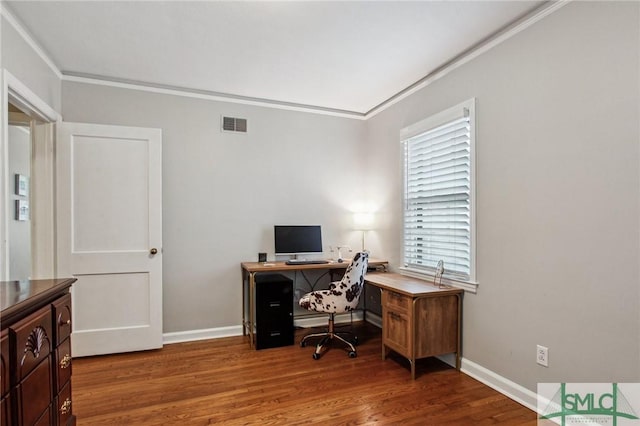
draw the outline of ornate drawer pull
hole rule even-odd
[[[70,355],[69,354],[65,354],[63,358],[61,359],[60,363],[60,367],[61,369],[65,369],[69,367],[71,364],[72,359]]]
[[[65,325],[69,326],[71,323],[71,319],[69,319],[65,321],[61,318],[59,321],[59,325],[63,326]]]
[[[66,399],[60,408],[60,413],[64,415],[70,413],[71,409],[71,402],[70,398],[66,398]]]

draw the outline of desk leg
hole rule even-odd
[[[384,361],[388,355],[390,351],[383,343],[382,346],[382,360]]]
[[[411,376],[412,380],[415,380],[416,364],[416,355],[417,334],[418,327],[416,323],[417,321],[417,313],[416,304],[418,299],[414,297],[412,303],[411,307],[412,313],[411,311],[410,331],[409,335],[411,340],[411,357],[410,361],[411,367]]]
[[[457,310],[458,308],[457,317],[458,322],[457,327],[457,338],[456,359],[456,369],[459,371],[461,367],[461,330],[462,308],[462,295],[458,293],[457,298]]]
[[[247,323],[246,322],[246,296],[247,296],[245,288],[245,282],[248,278],[246,273],[244,269],[242,269],[242,335],[245,336],[247,335],[246,328]]]
[[[254,340],[255,310],[255,273],[250,271],[249,276],[249,326],[250,348],[254,349],[255,340]]]
[[[382,330],[381,328],[382,336],[381,338],[382,342],[381,346],[382,348],[382,360],[384,361],[386,358],[389,352],[384,343],[385,335],[385,326],[386,328],[385,321],[385,307],[383,307],[381,302],[382,324]],[[380,299],[382,303],[383,298],[383,294],[384,290],[381,288],[379,288],[380,294]]]

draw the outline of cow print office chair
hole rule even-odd
[[[356,308],[364,285],[364,279],[368,265],[368,252],[358,252],[346,270],[342,280],[331,283],[328,290],[313,291],[303,296],[299,301],[299,305],[307,310],[329,314],[327,333],[312,333],[304,336],[300,343],[301,347],[305,347],[308,339],[318,337],[322,338],[316,346],[313,358],[317,360],[332,340],[336,339],[346,344],[349,348],[348,357],[355,358],[357,354],[354,344],[358,337],[349,332],[335,332],[334,327],[334,320],[336,314],[349,312]],[[353,336],[353,343],[340,335],[347,334]]]

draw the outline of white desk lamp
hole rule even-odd
[[[373,213],[354,213],[353,217],[354,225],[354,229],[362,231],[362,251],[365,251],[365,235],[366,231],[373,229],[374,217]]]

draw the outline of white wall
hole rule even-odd
[[[197,99],[79,83],[64,82],[63,87],[63,117],[69,121],[163,128],[163,210],[164,332],[175,332],[241,325],[241,261],[257,261],[257,253],[264,251],[273,259],[273,224],[321,224],[325,246],[347,243],[357,247],[360,235],[351,230],[351,209],[364,198],[363,144],[365,127],[364,121],[313,114]],[[248,118],[248,134],[242,135],[220,132],[220,116]]]
[[[401,155],[399,129],[474,96],[477,101],[477,274],[480,285],[477,294],[464,295],[463,347],[464,357],[534,391],[538,382],[636,382],[640,380],[640,208],[640,156],[640,65],[640,5],[636,2],[573,2],[502,44],[367,121],[369,179],[377,189],[377,202],[387,227],[378,231],[382,255],[399,264],[401,230]],[[549,369],[535,364],[536,343],[549,347]]]

